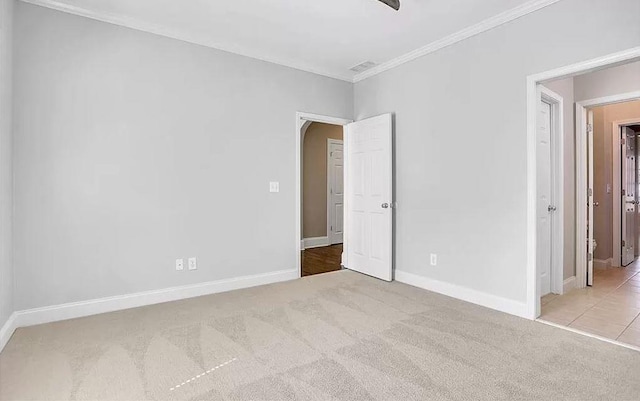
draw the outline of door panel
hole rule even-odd
[[[345,232],[347,249],[346,267],[350,269],[388,281],[392,281],[392,230],[393,210],[392,187],[392,127],[390,114],[387,114],[350,124],[347,128],[347,142],[345,202],[348,219]]]
[[[622,208],[623,214],[621,227],[622,229],[621,243],[622,249],[622,265],[626,266],[632,263],[635,258],[635,234],[636,226],[635,222],[636,212],[636,164],[635,155],[636,141],[635,132],[626,126],[621,129],[621,138],[623,138],[623,142],[621,146],[621,153],[622,169],[621,186],[624,192],[621,195]]]
[[[344,216],[343,209],[344,199],[344,169],[343,142],[339,140],[329,139],[328,142],[328,192],[329,196],[328,205],[328,231],[330,244],[337,244],[343,242],[343,222]]]
[[[538,108],[537,125],[537,192],[538,196],[537,207],[537,244],[537,254],[540,289],[540,296],[543,296],[551,292],[551,203],[551,106],[547,103],[541,101]]]
[[[587,128],[587,153],[588,173],[587,181],[588,185],[587,208],[587,253],[587,285],[589,286],[593,285],[593,278],[594,232],[595,228],[594,211],[594,193],[593,189],[594,185],[594,153],[593,128],[594,124],[593,117],[593,111],[588,111],[587,118],[587,126],[591,128]]]

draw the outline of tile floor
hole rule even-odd
[[[619,341],[635,346],[640,347],[640,261],[636,260],[633,264],[623,268],[612,268],[594,271],[594,286],[583,289],[575,289],[562,296],[550,294],[542,298],[542,311],[540,319]]]

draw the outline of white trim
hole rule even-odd
[[[608,105],[617,103],[626,102],[631,100],[640,98],[640,91],[633,91],[609,96],[591,99],[581,101],[577,102],[577,103],[586,108]]]
[[[207,295],[285,281],[297,279],[298,275],[296,269],[290,269],[262,274],[245,276],[202,283],[123,295],[57,305],[15,312],[17,327],[23,327],[70,319],[162,303],[180,300]]]
[[[550,273],[551,291],[559,295],[563,295],[564,251],[564,141],[565,136],[564,131],[564,102],[562,97],[556,93],[541,85],[538,86],[540,101],[550,104],[551,112],[551,166],[550,170],[551,174],[551,196],[550,203],[556,207],[556,211],[551,216],[551,269]]]
[[[328,236],[322,236],[324,237],[320,237],[306,238],[304,240],[304,249],[316,248],[321,247],[325,247],[330,245],[330,241]]]
[[[484,20],[479,23],[461,30],[396,58],[385,62],[361,73],[354,75],[353,82],[358,82],[416,59],[457,43],[484,32],[490,30],[558,2],[560,0],[533,0]]]
[[[628,63],[640,57],[640,46],[631,48],[618,52],[606,55],[601,57],[572,64],[540,73],[533,74],[527,77],[528,83],[540,83],[551,80],[566,78],[600,70],[614,65]]]
[[[430,291],[496,310],[517,316],[527,318],[527,304],[472,289],[410,273],[399,270],[395,270],[395,280],[410,285]]]
[[[295,169],[295,173],[296,179],[295,184],[296,188],[295,193],[295,245],[298,277],[302,277],[301,244],[303,240],[302,235],[302,165],[303,139],[310,122],[317,122],[344,126],[352,122],[352,120],[302,112],[296,112],[295,152],[295,160],[296,164]],[[345,240],[343,251],[343,263],[347,245]],[[343,133],[343,140],[345,137],[345,133]]]
[[[17,323],[17,316],[16,312],[13,312],[5,323],[0,329],[0,353],[2,351],[10,339],[16,329],[18,328]]]
[[[563,293],[567,293],[573,289],[575,288],[576,278],[577,277],[573,276],[568,278],[563,282]]]
[[[550,326],[572,332],[580,335],[592,338],[615,345],[623,347],[632,350],[640,352],[640,348],[632,345],[614,340],[594,334],[579,330],[572,327],[562,325],[540,319],[536,319],[536,323],[537,322]]]
[[[588,139],[585,134],[579,135],[578,133],[586,133],[587,114],[585,108],[576,103],[575,108],[575,172],[576,189],[575,202],[576,214],[575,226],[576,244],[575,248],[576,252],[575,258],[576,272],[576,288],[584,288],[587,284],[587,256],[589,247],[587,243],[588,208],[583,207],[588,203],[589,198],[587,191],[589,185],[588,180]],[[584,188],[579,192],[577,188]]]
[[[612,124],[612,133],[611,137],[612,145],[612,174],[613,178],[612,187],[612,214],[612,230],[613,248],[612,252],[613,256],[611,265],[614,267],[621,267],[621,223],[622,219],[621,184],[622,171],[621,170],[621,147],[620,143],[621,137],[621,127],[630,124],[640,123],[640,117],[637,118],[613,121]]]
[[[330,150],[332,144],[336,144],[343,145],[344,150],[344,141],[336,139],[331,138],[327,138],[327,187],[326,191],[327,201],[327,234],[329,245],[337,244],[342,243],[344,239],[344,234],[342,241],[337,241],[334,239],[334,235],[331,229],[333,222],[333,202],[331,190],[332,185],[333,181],[331,153]],[[344,168],[344,156],[343,157],[343,170]]]
[[[585,61],[528,76],[526,84],[527,90],[527,225],[527,258],[526,275],[527,279],[526,292],[527,317],[534,320],[540,315],[540,300],[536,290],[538,283],[536,264],[536,204],[537,200],[536,177],[536,139],[537,127],[536,123],[537,103],[537,84],[549,80],[569,77],[603,68],[615,64],[628,62],[640,57],[640,47],[636,47],[624,51]],[[576,242],[576,248],[580,245]]]
[[[235,46],[224,45],[217,42],[208,35],[196,34],[183,30],[155,24],[129,17],[99,11],[95,11],[53,0],[22,0],[23,2],[79,16],[136,30],[150,33],[227,52],[307,72],[352,83],[353,79],[350,73],[345,70],[344,75],[326,71],[296,60],[281,58],[275,58],[264,54],[256,55],[253,51]]]
[[[609,258],[604,260],[598,259],[594,259],[594,269],[606,269],[610,267],[612,267],[612,258]]]

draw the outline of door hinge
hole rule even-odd
[[[588,261],[592,261],[593,259],[593,255],[592,253],[588,253]]]
[[[626,190],[624,189],[621,191],[622,195],[622,196],[626,196]]]
[[[621,244],[623,248],[626,246],[626,241],[623,240]]]
[[[593,128],[592,124],[587,124],[586,129],[587,127],[587,133],[591,133],[593,132]]]
[[[625,145],[626,143],[626,138],[624,137],[622,137],[620,141],[621,145]]]
[[[330,231],[333,231],[333,226],[330,226]]]
[[[589,188],[588,191],[588,196],[593,196],[593,192],[592,188]]]

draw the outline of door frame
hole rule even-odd
[[[298,278],[302,277],[302,268],[301,251],[304,250],[302,231],[302,201],[303,179],[302,168],[304,137],[310,124],[314,122],[330,124],[343,126],[343,142],[346,137],[347,131],[345,126],[354,120],[343,118],[303,112],[296,112],[295,152],[295,215],[295,240],[296,262]],[[342,264],[345,264],[344,256],[346,251],[346,238],[343,238],[343,251]],[[346,232],[346,221],[342,232]]]
[[[612,133],[611,137],[612,145],[612,164],[613,162],[612,174],[614,178],[612,185],[612,194],[621,194],[621,147],[620,143],[621,137],[621,127],[637,124],[640,124],[640,115],[636,118],[612,121]],[[622,210],[621,202],[614,202],[612,206],[612,229],[613,233],[612,240],[613,249],[612,256],[612,267],[621,267],[621,232]]]
[[[585,288],[587,284],[587,261],[586,257],[587,225],[586,210],[582,206],[588,204],[588,186],[586,179],[589,168],[586,152],[587,148],[586,135],[578,134],[586,132],[586,122],[585,118],[590,108],[640,99],[640,91],[630,92],[576,102],[576,133],[575,137],[576,141],[576,218],[576,288]],[[621,240],[621,207],[614,202],[613,209],[614,217],[613,222],[613,240],[615,241],[617,235],[617,249],[614,241],[614,259],[617,251],[618,265],[621,260],[621,251],[619,247]],[[620,151],[618,142],[618,146],[613,146],[614,150],[612,157],[616,157],[617,151],[617,165],[614,159],[614,176],[619,177],[621,173],[620,168]],[[621,192],[620,183],[616,178],[612,184],[612,190],[613,194]],[[612,137],[619,139],[620,135],[615,135],[612,131]]]
[[[537,247],[536,235],[537,231],[537,213],[536,209],[537,203],[537,145],[536,141],[537,133],[537,111],[538,93],[537,88],[538,84],[542,84],[546,81],[565,78],[602,69],[619,64],[631,62],[640,58],[640,46],[593,59],[538,73],[527,76],[526,81],[527,127],[527,199],[527,234],[526,244],[527,250],[526,273],[526,294],[525,315],[534,321],[540,315],[541,305],[539,291],[539,283],[536,257]]]
[[[332,235],[330,229],[332,222],[333,213],[332,210],[332,197],[330,191],[331,185],[333,182],[333,176],[331,173],[331,167],[330,144],[339,144],[343,145],[343,171],[345,171],[344,160],[344,135],[342,140],[339,140],[331,138],[327,138],[327,192],[326,190],[327,198],[327,234],[329,241],[329,245],[333,245]],[[343,229],[345,223],[343,219]],[[344,230],[343,232],[343,242],[344,240]],[[343,185],[345,184],[343,181]],[[344,209],[344,202],[343,207]],[[343,193],[344,196],[344,190]]]
[[[550,285],[551,293],[562,295],[564,284],[563,274],[564,270],[564,232],[563,228],[564,216],[564,131],[564,101],[561,96],[540,84],[538,88],[540,101],[550,105],[551,111],[551,171],[551,195],[550,204],[556,206],[556,211],[551,214],[551,246]]]

